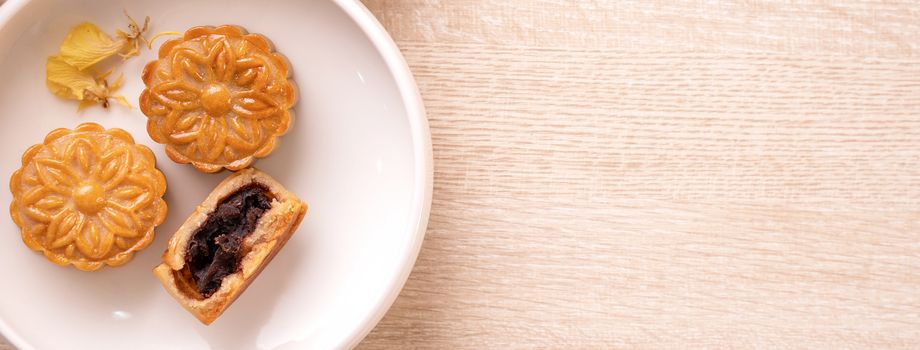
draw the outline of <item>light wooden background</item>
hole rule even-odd
[[[361,349],[698,348],[920,348],[920,16],[920,2],[790,1],[364,0],[400,46],[415,75],[427,107],[434,147],[435,186],[429,231],[414,273],[387,316],[362,344]]]
[[[415,270],[387,316],[358,348],[363,349],[705,348],[917,348],[920,341],[920,2],[787,1],[389,0],[363,0],[397,41],[416,77],[427,106],[434,148],[435,186],[429,231]]]

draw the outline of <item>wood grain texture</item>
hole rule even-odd
[[[434,147],[435,185],[429,232],[416,266],[399,299],[359,349],[720,348],[916,348],[920,342],[920,61],[920,5],[915,1],[799,1],[363,0],[395,38],[415,75],[427,107]]]
[[[358,348],[365,349],[447,348],[912,348],[920,344],[920,64],[920,4],[913,2],[697,2],[364,0],[401,47],[417,79],[428,110],[434,147],[435,187],[429,232],[414,272],[390,312]]]

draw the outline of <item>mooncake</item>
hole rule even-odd
[[[10,211],[13,221],[21,230],[22,239],[29,248],[43,253],[46,258],[59,265],[71,265],[81,270],[92,271],[105,266],[119,266],[129,261],[135,252],[148,246],[154,238],[154,228],[164,221],[168,207],[163,198],[167,184],[164,176],[156,167],[155,156],[148,147],[135,144],[132,136],[122,129],[107,129],[96,123],[84,123],[71,130],[62,128],[51,131],[45,138],[43,143],[32,146],[22,155],[22,166],[11,176],[10,187],[13,196]]]
[[[168,292],[188,311],[205,324],[210,324],[226,310],[266,266],[285,244],[297,228],[307,210],[307,205],[265,173],[251,167],[232,174],[220,183],[198,207],[170,239],[161,264],[154,269],[154,273]]]
[[[140,109],[147,117],[147,131],[153,140],[164,145],[169,158],[178,163],[189,163],[202,172],[216,172],[222,169],[237,170],[248,167],[255,158],[265,157],[274,150],[278,138],[288,130],[293,118],[292,108],[296,101],[296,87],[289,77],[291,73],[288,62],[281,54],[274,52],[273,45],[262,35],[248,33],[241,27],[227,25],[218,27],[195,27],[186,31],[183,37],[167,41],[159,48],[158,59],[147,64],[143,71],[143,80],[146,86],[139,98]]]

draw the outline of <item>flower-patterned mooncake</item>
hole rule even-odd
[[[148,117],[147,130],[153,140],[165,145],[167,156],[179,163],[189,163],[202,172],[216,172],[224,168],[238,170],[249,166],[256,157],[265,157],[274,150],[277,137],[288,131],[292,118],[292,108],[296,100],[296,87],[289,78],[290,70],[286,59],[274,51],[270,42],[259,34],[250,34],[235,26],[195,27],[185,32],[183,37],[167,41],[160,47],[158,59],[149,63],[143,71],[143,80],[146,86],[140,97],[140,109]]]
[[[49,133],[42,144],[33,145],[22,156],[22,167],[11,176],[10,186],[13,196],[10,211],[13,221],[20,227],[23,241],[31,249],[42,252],[49,260],[60,265],[72,265],[80,270],[93,271],[105,265],[119,266],[129,261],[135,252],[148,246],[154,238],[154,228],[164,221],[167,211],[167,204],[162,198],[166,189],[165,177],[155,166],[155,156],[148,147],[135,144],[132,136],[123,130],[115,128],[107,130],[95,123],[84,123],[72,130],[60,128]]]

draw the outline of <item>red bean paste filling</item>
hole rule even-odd
[[[208,215],[204,223],[196,230],[188,244],[185,261],[190,270],[192,277],[198,291],[206,298],[219,289],[224,277],[238,271],[243,254],[242,247],[242,240],[254,231],[260,218],[271,206],[270,190],[262,184],[252,183],[239,189],[219,202],[217,208]]]

